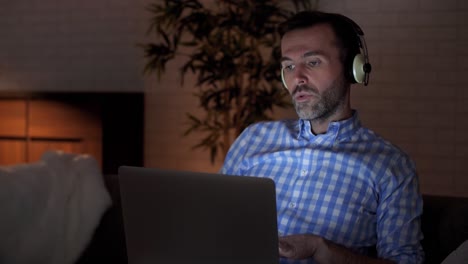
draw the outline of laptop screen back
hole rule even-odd
[[[275,187],[271,179],[252,177],[164,170],[157,169],[122,166],[119,170],[119,179],[121,191],[123,216],[129,264],[149,263],[176,264],[214,263],[219,264],[271,264],[278,263],[278,244]]]

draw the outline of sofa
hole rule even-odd
[[[422,218],[422,229],[424,236],[422,244],[426,254],[426,264],[440,263],[461,244],[468,239],[468,198],[444,196],[424,195],[424,212]],[[114,264],[127,263],[125,240],[121,210],[120,196],[118,179],[117,175],[105,175],[104,179],[106,186],[113,201],[113,205],[105,212],[90,242],[78,260],[77,264],[106,263],[112,263]]]

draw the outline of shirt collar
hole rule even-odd
[[[297,139],[304,139],[310,141],[330,141],[328,142],[340,141],[350,137],[361,127],[360,119],[356,110],[352,110],[352,116],[349,118],[344,120],[331,122],[326,133],[316,135],[311,132],[311,125],[309,120],[299,119],[295,130]]]

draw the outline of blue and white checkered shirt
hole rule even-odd
[[[276,184],[279,235],[300,234],[308,233],[318,235],[362,254],[367,254],[369,248],[376,248],[378,257],[395,261],[399,263],[422,263],[424,254],[420,242],[422,235],[420,227],[420,216],[422,212],[422,201],[415,166],[408,156],[399,149],[370,130],[361,126],[357,112],[349,119],[330,123],[327,133],[315,135],[311,132],[310,122],[306,120],[289,120],[257,123],[247,127],[236,140],[227,154],[221,173],[233,175],[245,175],[272,178]],[[296,261],[281,259],[281,263],[313,263],[313,261]]]

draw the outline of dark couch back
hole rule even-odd
[[[468,239],[468,198],[424,195],[424,212],[422,218],[422,229],[424,236],[422,243],[426,254],[426,264],[440,264],[443,259],[454,250],[463,242]],[[122,264],[127,263],[127,259],[122,217],[121,212],[120,193],[117,175],[105,175],[105,181],[106,185],[113,200],[114,204],[104,215],[99,226],[96,231],[92,240],[78,261],[77,264],[107,263]]]
[[[468,198],[441,196],[424,195],[424,204],[422,222],[422,229],[424,236],[422,243],[426,254],[426,263],[431,264],[435,263],[440,264],[445,258],[448,255],[467,239],[468,241]]]

